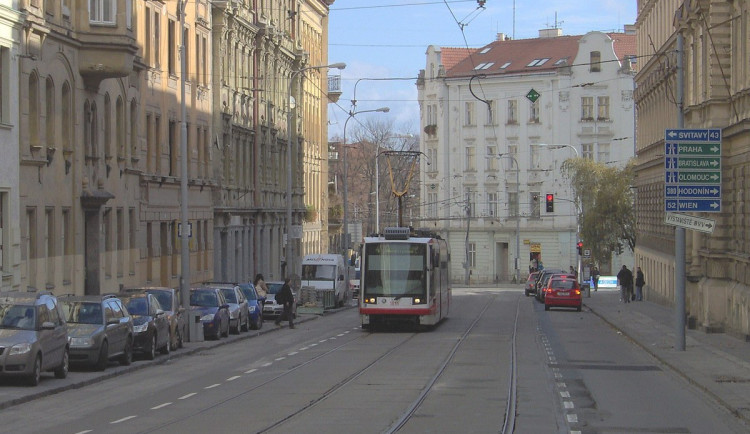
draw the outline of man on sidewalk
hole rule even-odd
[[[286,276],[283,286],[275,296],[276,302],[283,305],[283,312],[275,321],[277,327],[284,318],[288,319],[290,329],[294,329],[293,316],[293,303],[295,303],[294,296],[291,290],[290,283],[290,278]]]
[[[632,288],[633,284],[633,274],[624,264],[621,270],[617,273],[617,278],[621,287],[621,301],[625,303],[629,303],[631,299]]]

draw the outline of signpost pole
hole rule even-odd
[[[685,313],[686,311],[685,306],[686,290],[685,286],[686,276],[685,251],[685,229],[681,227],[676,227],[675,232],[675,322],[676,333],[675,350],[680,351],[685,351]],[[684,116],[683,112],[684,104],[684,93],[683,89],[684,85],[683,48],[684,41],[681,32],[678,32],[676,41],[677,49],[676,74],[677,101],[678,115],[678,128],[684,128]]]

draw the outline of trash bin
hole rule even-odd
[[[581,289],[583,295],[584,293],[584,297],[589,298],[590,298],[590,282],[586,281],[588,282],[582,282],[581,285]]]
[[[203,325],[200,319],[200,314],[196,312],[191,312],[189,316],[189,342],[203,342],[204,340]]]

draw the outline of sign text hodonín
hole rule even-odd
[[[665,133],[665,209],[666,213],[681,212],[721,212],[721,183],[722,179],[721,160],[721,129],[667,129]]]

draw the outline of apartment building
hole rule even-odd
[[[430,163],[421,174],[422,225],[440,231],[448,241],[452,257],[452,276],[455,281],[476,283],[510,281],[527,274],[533,260],[547,267],[568,267],[577,263],[577,225],[578,207],[569,181],[559,169],[566,159],[576,157],[590,158],[603,163],[624,166],[634,154],[633,61],[636,57],[635,36],[631,31],[620,33],[589,32],[585,35],[563,36],[561,29],[545,29],[534,39],[512,40],[499,33],[495,41],[477,49],[427,47],[426,69],[420,71],[418,85],[422,134],[419,149],[426,154]],[[612,257],[612,268],[633,261],[626,255]],[[547,194],[554,196],[554,208],[550,212],[543,203]]]
[[[746,66],[750,57],[750,45],[747,36],[750,25],[750,6],[747,2],[655,0],[639,0],[636,25],[638,49],[646,55],[636,79],[637,133],[637,241],[635,259],[646,275],[646,298],[673,305],[676,285],[675,266],[678,259],[675,255],[675,227],[665,224],[665,129],[680,127],[698,129],[716,128],[722,131],[721,213],[693,213],[716,221],[716,228],[711,234],[685,230],[685,270],[686,306],[689,325],[709,331],[724,331],[745,336],[750,335],[750,306],[747,295],[750,282],[750,230],[747,218],[750,186],[749,167],[750,143],[747,125],[750,114],[748,91],[750,80]],[[677,51],[682,41],[682,64]]]

